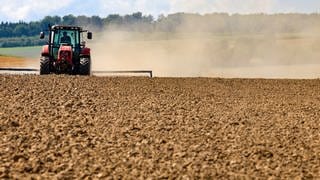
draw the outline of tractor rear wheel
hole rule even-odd
[[[40,75],[43,75],[50,74],[50,61],[49,57],[43,56],[40,58]]]
[[[90,75],[91,67],[91,61],[90,57],[81,57],[80,59],[79,70],[79,74],[82,75]]]

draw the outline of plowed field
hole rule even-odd
[[[63,76],[12,76],[0,75],[0,178],[101,178],[162,178],[166,179],[183,178],[264,178],[320,178],[320,80],[279,80],[245,79],[175,78],[85,77]]]

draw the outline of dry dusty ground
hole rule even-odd
[[[268,177],[279,178],[320,178],[320,80],[300,80],[218,79],[196,78],[183,79],[165,78],[140,78],[48,76],[12,76],[0,75],[0,178],[84,178],[88,177],[99,178],[111,177],[118,178],[180,178],[252,178],[256,177],[264,179]]]
[[[28,59],[20,57],[4,56],[0,56],[0,67],[25,67],[32,66],[37,67],[38,65],[38,61],[30,59]]]
[[[14,67],[25,66],[26,64],[26,63],[25,59],[16,57],[2,56],[0,56],[0,67]]]

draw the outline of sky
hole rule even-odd
[[[206,13],[225,12],[231,14],[237,13],[241,14],[260,13],[266,13],[270,14],[275,13],[320,13],[320,0],[87,0],[85,1],[81,0],[0,0],[0,21],[16,22],[21,20],[26,22],[39,20],[48,15],[57,15],[62,16],[70,14],[79,15],[86,15],[88,16],[97,15],[104,18],[110,14],[129,14],[140,11],[145,15],[150,14],[157,18],[161,13],[165,15],[178,12],[185,12],[205,14]]]

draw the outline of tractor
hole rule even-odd
[[[57,25],[51,26],[49,25],[48,43],[42,47],[40,62],[40,75],[44,75],[53,73],[56,74],[62,74],[85,75],[91,75],[91,61],[90,48],[86,47],[85,41],[83,41],[85,32],[87,35],[87,39],[92,39],[92,33],[82,29],[81,27],[73,26],[69,26]],[[41,31],[40,35],[40,39],[45,39],[45,33]]]

